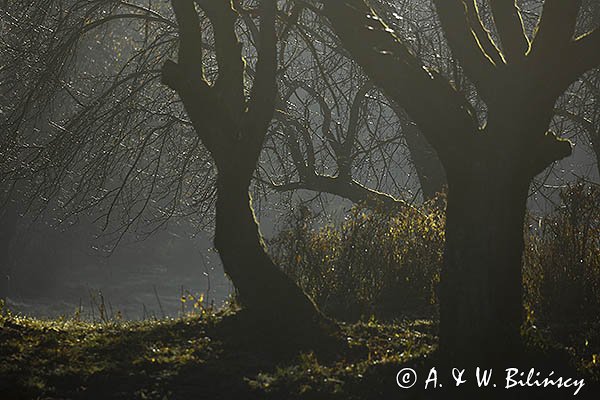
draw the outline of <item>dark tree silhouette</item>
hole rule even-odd
[[[600,64],[600,30],[596,29],[574,39],[576,21],[582,2],[578,0],[547,0],[532,40],[525,32],[517,2],[490,1],[493,17],[500,40],[498,45],[481,20],[476,0],[433,0],[450,48],[487,107],[486,123],[479,122],[471,104],[446,78],[424,64],[409,48],[404,40],[393,33],[366,1],[361,0],[325,1],[324,12],[347,49],[376,84],[408,113],[437,152],[446,172],[449,186],[447,212],[446,241],[440,292],[440,349],[447,357],[469,361],[495,361],[504,359],[519,349],[522,312],[521,259],[524,245],[522,232],[529,186],[532,178],[552,163],[571,154],[571,145],[548,131],[557,98],[585,72]]]
[[[266,251],[252,207],[249,192],[250,183],[263,146],[263,142],[274,113],[277,94],[277,61],[276,0],[262,0],[259,7],[260,18],[259,45],[254,77],[248,100],[245,94],[245,62],[242,56],[242,48],[235,31],[236,20],[239,16],[231,3],[226,1],[198,2],[213,26],[218,69],[218,76],[212,85],[205,79],[201,43],[201,28],[194,2],[187,0],[173,0],[172,4],[179,27],[179,47],[178,62],[168,61],[162,69],[162,81],[178,93],[197,133],[213,158],[217,168],[217,191],[215,231],[215,245],[223,262],[224,268],[237,290],[241,303],[257,317],[291,329],[295,336],[306,339],[324,331],[329,324],[313,303],[302,291],[271,259]]]
[[[19,216],[17,208],[14,204],[8,204],[0,210],[0,300],[4,299],[9,295],[11,271],[12,263],[10,250],[12,241],[15,235]]]
[[[124,1],[85,0],[12,2],[0,11],[3,21],[0,48],[5,65],[0,68],[0,144],[1,197],[23,198],[51,208],[63,220],[75,220],[80,213],[93,213],[118,241],[123,233],[150,224],[150,233],[172,220],[197,216],[211,221],[216,199],[216,244],[243,303],[273,321],[317,331],[325,320],[307,297],[280,272],[264,249],[248,193],[252,176],[270,184],[271,191],[304,189],[331,193],[356,201],[402,203],[380,191],[401,189],[402,184],[380,184],[394,174],[396,151],[404,135],[419,175],[434,180],[433,189],[444,183],[437,155],[447,172],[450,185],[446,257],[442,293],[442,348],[472,357],[494,339],[498,355],[519,340],[521,231],[528,185],[535,174],[570,151],[569,144],[545,133],[556,109],[555,100],[581,73],[597,64],[598,32],[572,40],[579,2],[548,1],[532,44],[524,31],[519,10],[511,3],[492,2],[491,13],[480,12],[472,1],[437,1],[439,16],[450,46],[446,46],[429,2],[372,2],[385,17],[395,18],[392,5],[402,5],[409,15],[396,24],[415,24],[415,29],[395,35],[362,0],[331,1],[325,10],[340,38],[318,23],[309,2],[281,2],[279,11],[271,0],[256,7],[257,1],[175,1],[176,19],[167,3],[151,1],[146,5]],[[266,153],[292,167],[280,174],[276,167],[263,175]],[[572,107],[562,111],[580,126],[588,122],[586,114]],[[492,35],[485,26],[494,17],[497,28]],[[348,57],[360,63],[370,78],[366,78]],[[296,110],[289,106],[291,94],[297,92]],[[166,62],[179,48],[179,62]],[[384,89],[387,99],[372,88],[373,84]],[[280,138],[263,145],[267,134]],[[421,180],[425,197],[437,190],[427,189]],[[165,90],[160,78],[174,90]]]

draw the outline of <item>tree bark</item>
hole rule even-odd
[[[510,5],[497,3],[492,9],[496,27],[502,40],[503,53],[495,44],[485,28],[475,2],[433,0],[447,42],[454,56],[487,106],[487,122],[481,125],[467,97],[436,71],[426,66],[411,50],[406,41],[396,35],[377,15],[365,0],[326,1],[323,10],[346,49],[378,86],[409,115],[438,154],[446,172],[448,184],[446,243],[440,290],[440,350],[450,362],[499,361],[519,352],[522,315],[522,290],[521,259],[524,246],[522,233],[528,189],[532,178],[554,162],[571,154],[571,145],[548,131],[557,98],[584,73],[600,64],[600,28],[578,37],[574,37],[581,1],[546,1],[531,44],[524,32],[520,10],[514,2]]]
[[[415,125],[409,122],[403,124],[403,132],[412,162],[415,168],[422,191],[423,200],[429,200],[435,197],[439,193],[443,191],[447,183],[444,169],[435,151]]]
[[[246,65],[242,55],[242,46],[236,35],[235,26],[238,15],[232,1],[204,2],[200,5],[210,20],[215,38],[218,78],[213,86],[205,79],[202,57],[200,20],[194,2],[183,0],[171,0],[179,28],[179,44],[178,63],[167,60],[162,69],[162,82],[178,92],[196,132],[210,153],[217,168],[217,194],[215,232],[215,246],[219,252],[225,271],[234,285],[250,325],[245,324],[240,329],[256,328],[253,334],[268,335],[268,341],[286,342],[289,348],[308,347],[317,348],[336,331],[336,325],[324,317],[308,297],[271,259],[266,251],[252,207],[248,190],[274,110],[277,91],[277,39],[276,28],[277,0],[262,0],[259,5],[260,21],[258,53],[249,99],[245,99],[244,69]]]
[[[598,174],[600,180],[600,126],[597,125],[599,124],[595,124],[590,127],[589,132],[589,136],[593,152],[595,156],[596,162],[596,166]],[[595,99],[596,105],[595,103],[596,111],[597,115],[600,115],[600,98]]]
[[[5,207],[0,213],[0,299],[5,299],[9,294],[10,289],[11,261],[12,257],[10,251],[11,244],[15,236],[19,217],[17,206],[9,200],[9,201]]]
[[[529,179],[514,171],[506,171],[506,165],[501,163],[486,166],[480,165],[467,175],[449,178],[445,251],[440,283],[440,347],[447,360],[460,360],[464,362],[500,362],[520,352],[520,328],[522,321],[522,303],[521,266],[523,247],[523,227],[529,183]]]
[[[215,245],[223,262],[225,272],[231,279],[238,293],[240,301],[247,309],[251,310],[258,316],[262,314],[271,321],[298,327],[300,320],[306,329],[311,329],[323,323],[325,319],[314,304],[292,280],[273,262],[267,252],[254,214],[248,189],[250,181],[248,177],[241,177],[231,172],[219,173],[217,185],[216,222]]]

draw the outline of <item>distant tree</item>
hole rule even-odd
[[[280,92],[276,121],[267,140],[268,148],[276,149],[274,155],[259,172],[259,177],[279,192],[301,189],[333,194],[355,202],[365,202],[394,208],[403,206],[396,198],[416,198],[407,189],[409,179],[398,178],[398,173],[411,163],[424,199],[430,198],[443,188],[443,171],[435,155],[404,111],[388,100],[368,80],[343,48],[333,33],[308,11],[303,3],[296,3],[298,19],[290,29],[290,36],[284,39],[286,52],[292,53],[300,62],[281,61]],[[281,157],[281,148],[289,151],[290,157]],[[274,158],[283,162],[273,162]]]
[[[532,179],[549,165],[571,153],[570,143],[548,132],[557,99],[580,76],[600,63],[600,32],[598,28],[575,38],[575,26],[582,0],[546,0],[534,33],[528,36],[524,27],[520,10],[515,1],[489,1],[497,37],[496,41],[482,20],[477,0],[433,0],[437,13],[450,48],[487,108],[484,121],[479,120],[473,104],[443,75],[426,65],[410,48],[405,38],[397,36],[364,0],[325,1],[324,12],[344,45],[374,82],[412,118],[440,157],[448,178],[446,241],[440,292],[440,349],[450,359],[469,361],[502,361],[520,348],[520,328],[522,320],[522,279],[523,225],[529,186]]]
[[[345,129],[333,119],[334,113],[323,96],[308,84],[301,82],[296,82],[296,90],[287,92],[293,93],[299,88],[308,94],[307,98],[315,102],[322,119],[317,130],[310,121],[278,109],[275,128],[281,128],[283,145],[275,143],[274,147],[288,147],[293,168],[290,172],[281,167],[278,171],[281,183],[271,183],[272,188],[279,192],[303,189],[321,193],[329,193],[356,203],[364,203],[373,207],[383,207],[393,210],[400,210],[406,203],[385,192],[372,189],[359,182],[356,170],[360,167],[374,172],[375,179],[383,180],[392,167],[385,168],[384,164],[390,161],[388,155],[398,149],[401,136],[394,131],[387,140],[381,138],[384,132],[377,132],[377,128],[386,129],[378,124],[371,137],[364,134],[367,95],[373,87],[367,82],[363,83],[350,98],[348,121]],[[377,149],[386,156],[375,160]],[[374,160],[362,159],[361,155],[370,155]],[[331,173],[325,172],[328,167],[335,172]],[[381,182],[376,186],[385,186]],[[358,163],[359,157],[364,162]]]

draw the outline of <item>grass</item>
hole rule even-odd
[[[204,334],[210,323],[210,318],[187,318],[159,321],[90,323],[73,319],[41,320],[5,314],[0,320],[0,391],[8,398],[106,398],[108,394],[116,398],[161,398],[169,392],[167,383],[187,366],[200,365],[215,355],[210,338]]]
[[[66,398],[105,399],[182,399],[186,398],[227,399],[280,398],[283,391],[291,395],[285,398],[303,397],[308,393],[342,393],[348,381],[359,381],[374,365],[394,365],[432,350],[435,342],[430,321],[415,321],[410,323],[381,325],[374,321],[342,326],[349,345],[346,352],[324,362],[310,352],[292,356],[281,355],[278,349],[269,348],[269,340],[263,340],[234,328],[232,321],[236,311],[228,309],[217,312],[205,311],[200,315],[189,315],[181,318],[133,322],[127,321],[87,322],[71,318],[44,320],[14,315],[5,310],[0,317],[0,399],[62,399]]]
[[[425,366],[436,349],[436,324],[426,319],[383,324],[374,320],[342,325],[342,332],[348,345],[335,354],[322,357],[313,353],[287,354],[273,346],[277,332],[269,332],[268,326],[257,335],[241,328],[236,320],[239,315],[234,308],[230,307],[219,311],[203,310],[198,314],[174,319],[150,320],[138,322],[124,321],[87,322],[72,318],[42,320],[15,315],[5,310],[0,314],[0,398],[8,400],[29,399],[328,399],[350,399],[415,398],[402,396],[415,392],[403,392],[395,385],[396,372],[404,366]],[[598,375],[598,366],[590,361],[582,364],[576,352],[571,352],[573,359],[590,379]]]

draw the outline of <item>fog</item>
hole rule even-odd
[[[6,209],[2,218],[2,245],[8,247],[7,273],[3,274],[0,294],[13,312],[39,317],[75,316],[92,320],[119,318],[136,320],[149,318],[174,317],[186,312],[194,312],[193,303],[202,296],[204,306],[220,307],[231,297],[233,290],[212,243],[211,228],[197,231],[191,222],[168,226],[147,237],[138,238],[127,235],[115,248],[107,245],[106,238],[98,225],[87,221],[79,221],[71,226],[55,225],[50,217],[40,220],[13,214],[14,236],[10,236],[10,212],[16,212],[16,207]],[[582,177],[597,182],[598,176],[593,157],[582,143],[574,148],[574,154],[540,175],[533,186],[528,206],[532,213],[542,214],[556,207],[559,188]],[[279,200],[275,195],[261,202],[258,213],[262,232],[268,240],[285,228],[285,206],[278,208]],[[323,201],[308,203],[321,214],[320,223],[339,223],[353,204],[334,196],[324,196]],[[298,191],[291,202],[304,202],[314,197],[314,192]],[[419,191],[418,185],[414,181],[411,187],[407,187],[407,193]],[[410,170],[397,173],[410,174]]]

